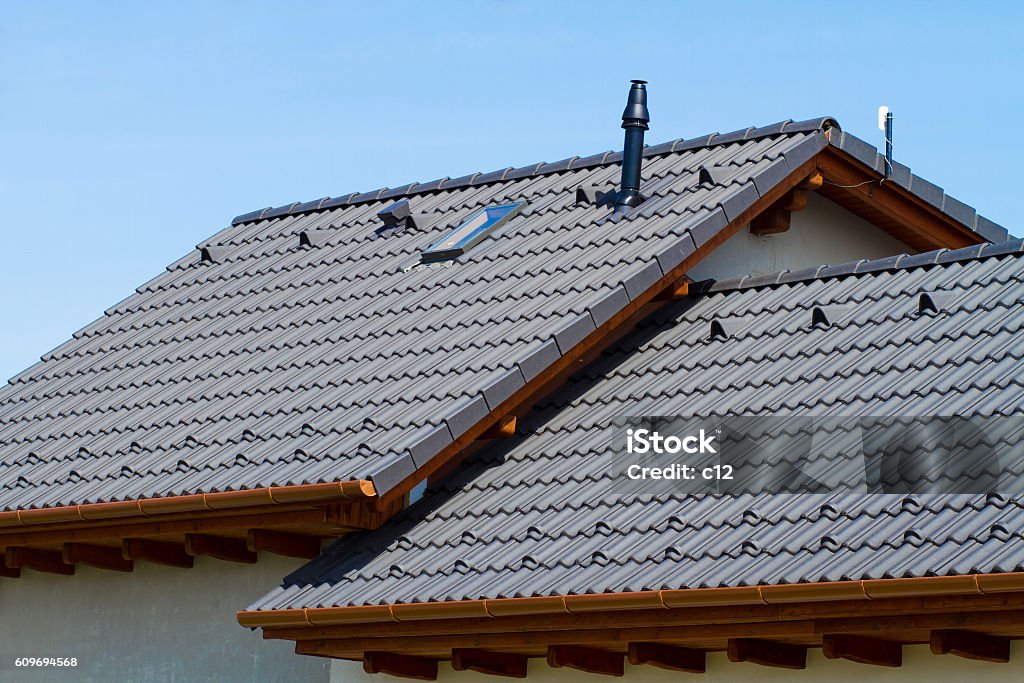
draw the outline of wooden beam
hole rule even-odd
[[[627,658],[630,664],[635,665],[647,664],[661,668],[692,673],[704,673],[706,666],[706,652],[702,650],[650,642],[633,642],[628,645]]]
[[[800,189],[814,191],[821,189],[824,182],[824,178],[821,172],[816,170],[797,186]]]
[[[528,658],[524,655],[469,648],[457,648],[452,650],[451,663],[452,668],[457,671],[471,670],[486,674],[510,677],[525,678],[527,673]]]
[[[673,283],[656,296],[656,301],[673,301],[685,298],[689,295],[689,288],[690,282],[689,278],[685,277]]]
[[[186,552],[184,546],[172,543],[140,539],[129,539],[122,541],[122,557],[127,560],[141,560],[157,564],[182,568],[193,568],[194,558]]]
[[[185,552],[192,556],[204,555],[227,561],[251,564],[257,562],[257,554],[248,549],[245,540],[199,534],[186,534],[185,541]]]
[[[307,559],[312,559],[320,555],[321,541],[319,537],[287,533],[285,532],[257,529],[250,529],[247,534],[246,546],[249,551],[254,553],[262,551],[272,552],[279,555]]]
[[[388,652],[364,652],[363,661],[364,670],[368,673],[384,673],[394,676],[419,680],[437,680],[438,662],[434,659],[406,655]]]
[[[735,662],[749,662],[766,666],[790,669],[806,669],[806,658],[807,648],[803,646],[757,639],[743,638],[737,638],[728,640],[727,654],[730,661]]]
[[[930,635],[930,649],[933,654],[951,654],[970,659],[1001,663],[1009,662],[1010,650],[1010,638],[963,630],[933,630]]]
[[[601,674],[612,676],[623,676],[624,670],[623,655],[593,648],[569,645],[553,645],[548,647],[547,656],[547,662],[550,667],[555,668],[567,667],[590,673]]]
[[[837,659],[841,658],[859,663],[890,667],[900,667],[902,663],[902,643],[870,637],[848,634],[827,634],[823,636],[822,647],[824,656],[829,659]]]
[[[981,243],[983,239],[947,215],[891,182],[879,183],[879,176],[839,150],[829,147],[814,160],[827,182],[822,188],[823,195],[842,205],[851,197],[862,207],[867,207],[883,215],[886,219],[917,236],[915,243],[910,245],[923,250],[943,247],[955,249]],[[849,205],[850,210],[856,210],[857,206]]]
[[[62,552],[23,547],[7,547],[5,555],[5,563],[7,567],[12,569],[26,567],[33,569],[37,571],[65,575],[74,575],[76,566],[67,564],[63,561]]]
[[[791,221],[791,212],[780,208],[771,207],[756,217],[751,221],[749,231],[753,234],[761,236],[781,233],[789,230]]]
[[[793,189],[774,206],[776,208],[793,213],[798,212],[806,208],[807,202],[807,192],[800,189]]]
[[[62,558],[64,563],[72,565],[79,563],[106,570],[125,572],[133,572],[134,564],[133,560],[124,558],[120,549],[104,546],[90,545],[79,543],[65,543],[62,550]]]
[[[60,545],[66,542],[93,542],[103,540],[120,541],[125,538],[140,538],[156,536],[181,535],[189,533],[246,532],[249,528],[298,527],[325,529],[340,527],[329,517],[331,509],[352,507],[358,509],[362,505],[343,505],[324,508],[269,512],[259,514],[231,515],[229,511],[211,511],[208,516],[196,519],[194,514],[189,518],[183,515],[166,515],[177,519],[124,523],[105,521],[87,525],[80,523],[75,526],[66,526],[61,524],[45,525],[47,530],[20,531],[4,529],[0,533],[0,546],[27,546]]]
[[[514,436],[517,422],[516,415],[505,415],[480,435],[477,439],[482,440],[508,438]]]

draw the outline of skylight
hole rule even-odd
[[[520,212],[527,202],[520,201],[512,203],[484,208],[473,214],[451,232],[429,246],[422,253],[421,258],[422,262],[428,262],[452,259],[465,253],[479,242],[493,230],[503,225]]]

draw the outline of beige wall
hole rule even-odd
[[[903,253],[917,253],[910,248],[869,223],[853,215],[832,202],[814,193],[808,193],[808,204],[805,209],[792,215],[790,231],[761,237],[752,234],[745,227],[689,271],[688,275],[695,280],[711,278],[724,279],[742,275],[772,273],[785,269],[796,270],[823,264],[837,264],[861,258],[872,259]]]
[[[0,681],[151,682],[235,681],[268,682],[327,682],[330,673],[328,660],[294,655],[292,642],[263,641],[259,632],[240,627],[233,615],[269,590],[304,562],[261,552],[257,564],[247,565],[197,557],[194,569],[177,569],[137,561],[132,574],[99,570],[79,565],[73,577],[44,574],[25,569],[19,579],[0,579]],[[15,656],[77,657],[80,663],[76,669],[25,670],[13,668]]]
[[[809,650],[806,670],[795,671],[771,668],[747,663],[733,663],[728,661],[724,653],[709,653],[707,661],[707,673],[702,676],[664,670],[648,666],[633,667],[627,664],[624,679],[633,683],[674,683],[689,680],[699,683],[809,683],[815,682],[848,683],[926,682],[931,683],[1009,683],[1024,680],[1024,642],[1013,642],[1010,664],[996,664],[969,660],[952,655],[933,656],[925,645],[904,647],[904,666],[895,669],[851,663],[845,660],[826,660],[819,649]],[[596,683],[617,679],[566,669],[552,669],[541,659],[531,659],[527,679],[536,683]],[[361,670],[361,664],[339,660],[332,663],[330,683],[386,683],[404,680],[383,674],[368,675]],[[501,678],[469,672],[456,672],[443,662],[437,679],[443,683],[493,683]]]

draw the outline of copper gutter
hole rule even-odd
[[[272,487],[189,495],[159,497],[144,499],[0,512],[0,530],[47,524],[91,521],[140,517],[147,519],[166,514],[225,510],[261,506],[303,503],[320,504],[343,500],[352,501],[367,501],[376,498],[376,491],[371,481],[365,479],[318,484]]]
[[[800,584],[648,591],[638,592],[493,599],[438,602],[276,610],[238,611],[236,620],[244,627],[328,626],[332,625],[548,614],[573,614],[604,611],[755,605],[962,595],[981,595],[1024,591],[1024,572],[1010,573],[810,583]]]

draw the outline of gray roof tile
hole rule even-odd
[[[607,460],[613,444],[605,427],[611,418],[627,414],[711,416],[764,413],[831,415],[927,414],[1024,415],[1024,393],[1018,371],[1024,354],[1024,309],[1020,308],[1024,266],[1020,240],[988,258],[957,254],[958,259],[928,266],[893,267],[819,278],[812,271],[789,283],[717,290],[660,311],[519,422],[517,437],[480,452],[412,507],[378,530],[342,538],[250,608],[266,609],[765,584],[1016,571],[1024,570],[1024,502],[1013,496],[952,494],[684,495],[637,496],[609,490]],[[813,308],[846,307],[847,315],[828,329],[808,334],[805,324]],[[918,298],[938,292],[956,302],[940,314],[917,314]],[[713,320],[732,330],[727,339],[706,340]],[[939,253],[918,261],[934,264]]]
[[[248,213],[200,246],[223,256],[205,264],[193,251],[13,380],[0,393],[0,510],[80,503],[360,477],[372,477],[383,492],[455,438],[485,406],[493,410],[553,360],[552,333],[563,352],[626,304],[662,278],[659,255],[666,266],[689,249],[689,237],[702,244],[726,224],[720,202],[734,215],[759,195],[749,177],[783,155],[791,163],[824,145],[820,129],[809,125],[743,132],[744,139],[704,148],[691,141],[647,149],[644,188],[653,191],[648,217],[607,222],[609,207],[574,205],[575,187],[616,182],[618,154],[605,154],[495,173],[353,194]],[[522,213],[453,264],[416,266],[420,250],[483,205],[522,199],[529,203]],[[379,210],[407,198],[417,211],[417,228],[380,232]],[[697,189],[691,180],[701,164],[728,166],[734,174],[728,185]],[[301,235],[318,237],[300,249]]]

